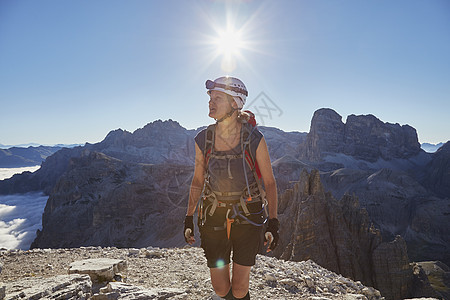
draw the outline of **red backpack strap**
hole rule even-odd
[[[244,125],[242,140],[243,145],[242,146],[244,151],[245,157],[247,163],[253,171],[255,171],[258,178],[259,179],[261,179],[261,173],[257,162],[255,157],[253,157],[250,146],[252,137],[250,136],[255,128],[254,127],[251,123],[243,124],[243,127]]]
[[[249,151],[245,150],[245,158],[247,162],[247,163],[253,170],[253,167],[255,171],[258,178],[261,179],[262,176],[257,162],[255,158],[255,160],[253,159],[251,154]]]

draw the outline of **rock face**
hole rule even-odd
[[[400,236],[390,243],[383,242],[379,231],[370,223],[366,210],[359,207],[358,199],[354,196],[345,195],[340,201],[335,200],[330,193],[325,193],[320,180],[319,172],[315,170],[308,174],[305,170],[301,174],[299,182],[295,185],[293,190],[288,190],[280,197],[279,212],[279,218],[282,226],[279,247],[274,252],[276,256],[286,260],[302,261],[312,259],[320,265],[328,269],[377,288],[388,299],[402,299],[411,296],[412,270],[409,264],[406,243]]]
[[[450,197],[450,141],[449,141],[436,151],[433,155],[432,161],[426,166],[425,176],[423,181],[425,186],[429,188],[439,196],[444,197]]]
[[[72,159],[70,169],[60,179],[51,193],[43,214],[43,230],[38,232],[37,237],[33,243],[31,248],[41,248],[74,247],[94,245],[128,247],[140,247],[148,245],[161,246],[178,246],[184,243],[183,237],[178,233],[182,231],[182,221],[187,205],[187,194],[193,171],[191,166],[186,167],[174,165],[151,165],[128,163],[109,157],[101,153],[86,150],[81,157]]]
[[[355,194],[359,199],[360,205],[366,209],[371,220],[381,232],[384,240],[391,240],[397,235],[401,235],[405,240],[408,246],[408,255],[411,260],[416,261],[439,259],[446,263],[450,262],[450,209],[447,199],[435,196],[418,181],[411,172],[393,170],[385,168],[378,170],[361,170],[345,168],[329,172],[322,172],[321,177],[322,181],[327,190],[332,190],[335,197],[341,197],[346,194]]]
[[[413,286],[412,285],[412,270],[409,264],[406,243],[399,235],[394,241],[387,243],[381,243],[375,248],[371,254],[373,269],[375,274],[374,281],[376,286],[392,299],[402,299],[406,296],[412,297],[416,295],[411,295]]]
[[[396,158],[407,158],[418,154],[421,150],[415,129],[408,125],[401,126],[397,124],[384,123],[372,115],[349,116],[345,124],[342,121],[342,117],[331,109],[320,109],[315,112],[311,122],[310,132],[309,132],[304,145],[302,145],[301,157],[311,161],[317,161],[324,157],[330,153],[340,153],[351,156],[358,159],[374,162],[379,159],[390,160]]]
[[[298,156],[298,148],[306,139],[307,133],[297,132],[284,132],[279,129],[271,127],[258,126],[258,129],[262,132],[267,143],[270,155],[272,161],[274,161],[287,155],[287,156],[294,157]]]

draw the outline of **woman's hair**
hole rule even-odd
[[[238,110],[238,113],[237,118],[238,122],[242,123],[246,123],[250,120],[251,116],[250,114],[244,111]]]
[[[248,123],[250,120],[250,123],[256,123],[254,116],[246,111],[242,111],[241,109],[237,109],[237,118],[238,122],[243,123]],[[235,102],[234,98],[232,96],[228,95],[227,94],[228,101],[231,102]],[[253,117],[253,121],[251,120]]]

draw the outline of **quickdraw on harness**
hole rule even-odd
[[[252,124],[248,123],[243,123],[240,137],[241,143],[241,153],[236,155],[218,154],[214,152],[215,130],[215,124],[209,125],[206,131],[204,152],[205,160],[205,178],[201,201],[200,202],[199,215],[201,227],[205,224],[207,216],[213,216],[218,207],[228,208],[226,215],[226,220],[223,226],[213,227],[214,230],[222,230],[227,229],[227,236],[230,237],[231,227],[232,223],[243,224],[250,224],[256,226],[263,226],[267,220],[267,204],[264,190],[261,183],[261,174],[256,159],[253,158],[250,149],[250,144],[251,136],[256,127]],[[246,187],[241,191],[225,192],[215,191],[211,188],[209,170],[208,165],[211,158],[228,160],[228,178],[233,179],[230,168],[230,160],[242,158],[244,172],[246,183]],[[262,200],[262,207],[261,211],[255,213],[251,213],[246,204],[250,202],[255,203]],[[261,223],[257,223],[249,219],[250,214],[261,214],[264,213],[266,219]],[[251,169],[255,179],[255,183],[249,184],[246,168],[247,166]],[[205,201],[210,202],[204,209]]]

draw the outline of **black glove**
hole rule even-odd
[[[194,236],[194,229],[193,216],[186,216],[185,218],[184,225],[184,229],[183,234],[186,242],[188,242],[188,240],[186,236],[186,229],[191,229],[190,236]]]
[[[266,231],[266,233],[270,232],[272,234],[273,238],[273,239],[269,245],[268,251],[273,250],[275,249],[278,243],[279,239],[279,232],[278,234],[279,228],[279,222],[277,218],[273,218],[268,220],[268,225]],[[265,242],[269,241],[268,240],[265,233]]]

